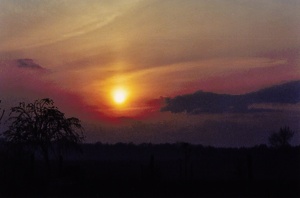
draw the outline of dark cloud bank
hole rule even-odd
[[[240,95],[219,94],[208,92],[198,91],[192,94],[181,95],[173,98],[166,98],[166,106],[161,109],[161,111],[169,111],[173,113],[178,113],[185,112],[189,114],[210,113],[223,113],[227,112],[244,113],[266,111],[271,111],[270,109],[264,108],[252,108],[249,106],[256,104],[265,104],[269,103],[284,104],[295,104],[300,102],[300,81],[293,81],[284,84],[278,85],[268,88],[246,94]]]

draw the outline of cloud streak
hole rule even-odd
[[[0,21],[0,28],[2,29],[0,38],[3,44],[0,50],[16,50],[32,48],[64,41],[65,40],[83,35],[100,28],[112,22],[117,17],[123,14],[128,9],[139,1],[133,0],[129,2],[120,0],[107,2],[108,1],[98,1],[92,0],[81,2],[83,1],[72,1],[72,3],[68,0],[45,2],[47,1],[17,1],[1,1],[0,12],[1,10]],[[89,11],[92,6],[93,11]]]

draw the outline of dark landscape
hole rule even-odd
[[[300,197],[300,147],[277,148],[270,148],[265,145],[261,145],[251,148],[222,148],[204,147],[200,145],[191,145],[187,143],[167,144],[156,145],[150,144],[137,145],[120,143],[112,145],[99,143],[93,144],[83,144],[79,153],[72,152],[60,159],[52,156],[49,170],[42,159],[37,157],[34,161],[28,153],[9,149],[3,141],[1,147],[1,170],[0,174],[1,184],[0,197],[15,196],[70,197]]]

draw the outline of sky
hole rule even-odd
[[[214,93],[243,94],[281,83],[300,79],[300,1],[296,0],[208,0],[50,0],[0,0],[0,97],[2,106],[16,105],[20,100],[27,101],[47,97],[53,98],[57,105],[70,115],[74,115],[89,122],[87,128],[93,128],[88,136],[91,141],[146,141],[147,134],[129,135],[128,129],[123,132],[115,132],[121,129],[108,130],[113,127],[109,122],[118,118],[137,118],[143,121],[159,123],[162,119],[168,123],[177,119],[174,114],[158,112],[164,102],[162,97],[173,97],[201,90]],[[195,139],[193,134],[186,138],[186,134],[175,135],[166,132],[159,135],[152,135],[155,142],[190,140]],[[113,100],[116,88],[126,91],[125,103],[118,104]],[[202,120],[208,119],[207,123],[220,122],[221,118],[212,118],[208,115],[202,115],[206,118],[187,117],[181,120]],[[106,132],[94,132],[100,128],[105,128]],[[186,125],[187,121],[182,121],[183,125],[178,126],[176,130]],[[204,139],[198,138],[200,143],[209,143]],[[192,125],[198,125],[199,121],[194,121]],[[210,130],[207,126],[202,124],[201,127]],[[245,121],[252,120],[245,115]],[[210,129],[217,131],[221,129]],[[225,115],[230,117],[235,115]]]

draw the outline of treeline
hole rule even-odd
[[[186,143],[164,144],[152,144],[148,143],[136,145],[132,143],[105,144],[101,143],[89,144],[81,144],[81,152],[71,150],[62,157],[52,154],[50,160],[50,169],[49,171],[42,155],[33,159],[30,153],[23,150],[13,149],[8,142],[2,141],[0,148],[0,195],[5,196],[25,195],[36,196],[87,196],[108,197],[137,196],[142,197],[153,196],[180,196],[184,197],[193,196],[220,196],[233,194],[237,196],[280,196],[284,197],[299,196],[300,172],[300,146],[294,147],[277,148],[261,145],[250,148],[216,148],[208,146],[194,145]]]
[[[202,152],[215,152],[236,153],[240,153],[242,154],[254,152],[268,152],[273,153],[286,151],[299,150],[300,146],[278,147],[269,146],[264,144],[257,145],[253,147],[242,147],[238,148],[230,147],[217,147],[192,144],[185,142],[169,143],[155,144],[149,143],[135,144],[131,142],[129,143],[125,143],[121,142],[113,144],[97,142],[98,143],[88,143],[82,144],[83,155],[91,156],[93,155],[97,156],[99,153],[107,153],[104,157],[115,157],[118,155],[112,155],[108,154],[107,152],[113,152],[120,153],[120,157],[129,157],[134,155],[136,157],[140,156],[142,158],[147,154],[155,153],[163,159],[168,159],[170,158],[188,154],[190,155],[199,154]]]

